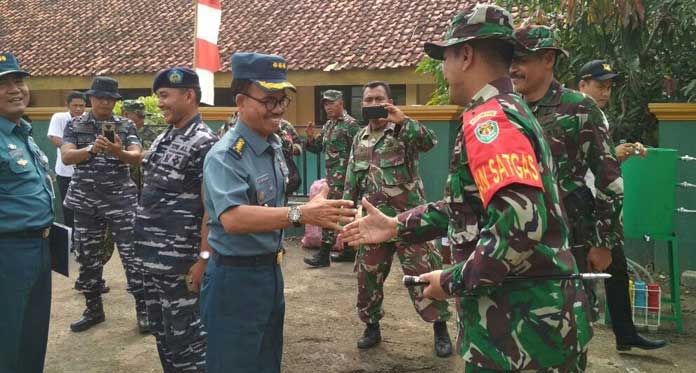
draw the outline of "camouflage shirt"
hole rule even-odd
[[[580,187],[585,186],[585,176],[589,168],[595,176],[596,204],[597,236],[589,238],[591,246],[612,248],[622,240],[621,225],[619,221],[623,198],[623,181],[619,164],[615,155],[615,146],[609,136],[605,117],[594,101],[590,97],[578,92],[563,87],[555,80],[544,97],[539,101],[529,105],[540,124],[549,143],[552,155],[557,167],[557,176],[562,199]]]
[[[158,126],[145,123],[142,127],[137,129],[137,133],[143,145],[143,150],[149,150],[152,143],[156,138],[167,126]]]
[[[218,136],[197,116],[183,128],[170,127],[155,139],[148,154],[143,161],[144,183],[142,194],[136,217],[136,244],[138,255],[142,258],[145,269],[150,272],[164,274],[177,274],[186,273],[197,257],[201,238],[200,233],[201,220],[203,215],[203,203],[201,197],[201,190],[203,163],[208,150],[215,144]]]
[[[75,171],[67,194],[64,203],[66,207],[80,211],[86,210],[91,211],[105,198],[119,200],[118,205],[129,206],[135,202],[137,193],[135,186],[129,176],[129,166],[113,155],[107,152],[103,152],[95,155],[85,162],[75,165]],[[125,149],[132,145],[142,146],[136,134],[136,128],[132,121],[122,117],[113,115],[108,121],[96,121],[90,111],[80,117],[75,118],[68,123],[64,131],[63,142],[76,145],[77,150],[94,144],[98,135],[102,133],[102,127],[105,123],[110,122],[115,124],[115,132],[120,138]],[[94,193],[99,194],[98,198]]]
[[[425,203],[423,184],[419,174],[419,153],[429,151],[438,143],[434,132],[415,120],[408,119],[400,126],[390,122],[382,130],[372,131],[369,125],[360,129],[353,142],[345,178],[343,199],[351,200],[357,203],[364,197],[386,214],[390,216]]]
[[[308,151],[315,153],[319,153],[323,151],[326,159],[325,163],[327,184],[332,188],[341,190],[345,180],[346,169],[353,139],[360,127],[356,120],[344,112],[343,117],[337,120],[328,120],[323,127],[320,136],[313,138],[308,137],[306,147]]]
[[[144,124],[141,128],[136,128],[137,134],[142,143],[143,151],[149,151],[150,147],[152,143],[162,130],[166,128],[166,126],[157,126],[148,124]],[[130,171],[132,180],[134,181],[139,190],[141,190],[143,185],[142,174],[142,165],[130,165]]]
[[[301,139],[294,127],[290,122],[286,120],[282,120],[279,128],[276,134],[280,137],[282,146],[282,150],[284,155],[286,159],[292,158],[294,145],[301,144]]]
[[[573,281],[525,280],[502,284],[506,277],[524,275],[570,274],[577,270],[568,245],[568,230],[563,214],[550,150],[539,125],[521,98],[513,94],[510,78],[502,78],[488,84],[477,93],[463,118],[463,124],[455,143],[443,201],[428,204],[399,214],[399,238],[414,242],[437,238],[449,230],[450,241],[461,246],[470,245],[465,260],[443,271],[441,283],[447,294],[460,297],[460,353],[469,366],[500,370],[542,369],[562,366],[576,360],[585,350],[591,338],[591,329],[586,317],[587,302],[579,283]]]

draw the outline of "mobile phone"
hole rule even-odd
[[[116,140],[114,139],[115,133],[115,127],[114,123],[102,123],[102,135],[106,138],[112,143]]]
[[[366,120],[385,118],[389,117],[388,116],[388,112],[385,107],[381,106],[367,106],[362,108],[363,119]]]

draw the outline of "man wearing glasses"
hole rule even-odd
[[[206,372],[279,372],[281,367],[283,328],[285,308],[283,276],[281,271],[283,228],[310,224],[338,230],[341,224],[351,221],[356,212],[351,201],[327,200],[328,188],[324,189],[318,196],[302,206],[286,208],[285,188],[289,174],[282,151],[281,140],[276,134],[290,100],[286,91],[296,89],[287,79],[286,61],[281,56],[252,53],[235,53],[232,57],[233,82],[232,87],[239,113],[236,123],[207,154],[203,172],[205,207],[208,214],[208,242],[212,250],[201,288],[201,314],[208,333],[208,346],[206,360]]]

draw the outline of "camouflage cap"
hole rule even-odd
[[[426,42],[424,46],[425,53],[432,58],[438,60],[444,60],[444,53],[446,48],[452,46],[476,39],[501,39],[509,42],[515,46],[517,43],[513,36],[512,17],[508,11],[496,5],[484,4],[476,4],[475,6],[467,8],[456,15],[452,20],[447,30],[443,41]]]
[[[515,38],[519,41],[521,48],[516,49],[516,54],[521,55],[532,53],[542,50],[554,50],[562,54],[566,57],[569,57],[569,53],[560,47],[560,36],[557,30],[548,26],[542,25],[526,25],[516,29],[514,33]]]
[[[325,100],[328,100],[334,102],[343,98],[343,93],[337,90],[327,90],[322,93],[321,103]]]
[[[144,116],[145,116],[145,105],[141,102],[137,100],[125,100],[124,102],[123,100],[122,112],[132,112],[139,115]]]

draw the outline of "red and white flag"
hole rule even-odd
[[[221,67],[218,46],[218,38],[221,20],[221,0],[197,0],[196,13],[196,30],[194,68],[199,77],[200,81],[202,95],[201,102],[214,106],[214,75]]]

